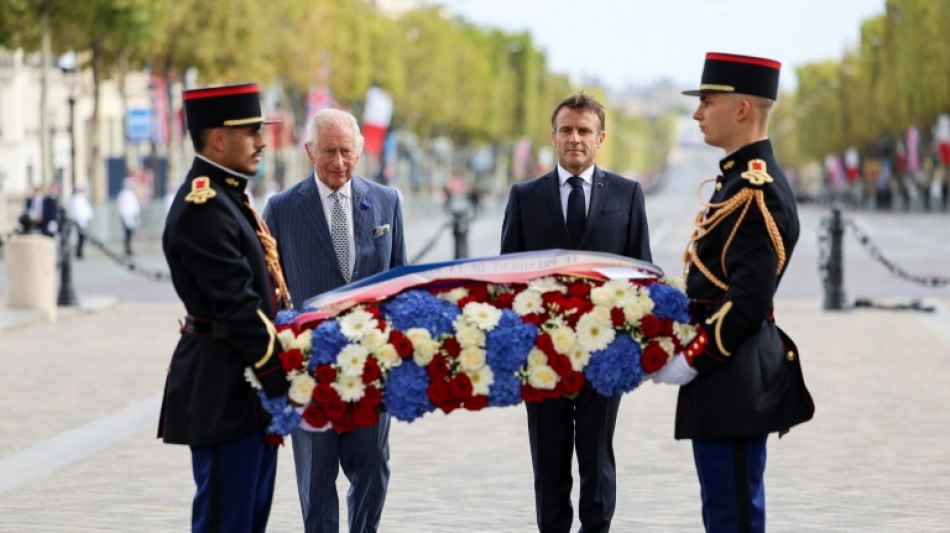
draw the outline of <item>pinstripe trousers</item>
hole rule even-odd
[[[339,500],[335,483],[341,466],[350,484],[347,494],[347,503],[349,531],[353,533],[372,533],[378,530],[390,475],[388,438],[390,426],[390,415],[382,413],[377,424],[367,427],[358,427],[351,432],[340,434],[335,431],[311,432],[298,429],[292,436],[292,443],[297,481],[303,519],[306,533],[339,533]]]

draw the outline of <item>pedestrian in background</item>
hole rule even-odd
[[[305,149],[314,170],[308,177],[269,198],[263,216],[276,239],[292,299],[299,302],[357,280],[406,264],[401,203],[396,190],[353,174],[362,152],[363,139],[355,118],[344,110],[325,109],[316,113],[308,125]],[[365,533],[378,531],[390,476],[389,455],[390,415],[381,412],[378,423],[342,433],[333,430],[320,432],[298,429],[292,436],[297,481],[305,532],[310,533],[336,533],[339,529],[339,504],[336,483],[340,467],[351,484],[347,496],[349,531]]]
[[[139,226],[141,209],[139,201],[134,190],[134,181],[130,178],[125,178],[123,184],[123,188],[118,195],[117,200],[117,206],[120,218],[124,231],[124,248],[126,257],[130,257],[133,255],[132,246],[132,241],[134,233]]]
[[[269,398],[282,397],[289,387],[279,356],[275,325],[278,299],[287,297],[275,244],[246,198],[247,177],[257,172],[265,142],[260,132],[263,123],[257,83],[183,91],[186,121],[196,155],[168,213],[162,243],[174,287],[187,312],[181,328],[182,335],[170,362],[158,434],[167,443],[189,445],[196,491],[192,507],[192,532],[264,533],[273,498],[277,461],[277,447],[269,442],[264,432],[271,419],[250,382],[256,382]]]
[[[70,202],[70,211],[71,219],[76,223],[77,229],[77,236],[76,259],[83,259],[83,249],[88,229],[94,214],[92,206],[87,197],[83,186],[77,185],[74,189]]]
[[[555,107],[551,117],[552,141],[558,152],[558,166],[546,175],[512,186],[505,213],[501,238],[501,254],[549,249],[583,250],[612,253],[646,261],[652,261],[643,193],[638,182],[604,171],[595,165],[595,157],[606,136],[604,107],[591,95],[580,92],[564,99]],[[576,447],[580,482],[578,515],[583,533],[608,532],[616,505],[616,469],[613,440],[621,396],[601,396],[587,381],[575,398],[548,399],[539,403],[526,403],[530,449],[532,457],[537,524],[540,532],[569,532],[573,521],[571,465]]]
[[[715,180],[715,186],[710,199],[696,218],[696,228],[687,249],[686,282],[693,316],[697,321],[697,336],[683,352],[675,355],[653,378],[657,382],[681,385],[676,410],[675,439],[691,439],[701,491],[703,523],[707,532],[765,532],[765,503],[764,478],[767,436],[774,432],[785,433],[793,426],[811,418],[814,407],[803,380],[797,349],[790,339],[774,324],[773,298],[799,236],[800,226],[794,197],[767,137],[769,113],[777,97],[780,63],[774,60],[730,54],[708,53],[699,90],[683,92],[701,98],[693,117],[698,122],[706,143],[724,150]]]

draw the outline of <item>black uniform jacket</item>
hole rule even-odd
[[[652,262],[643,192],[638,182],[595,168],[588,212],[580,242],[572,244],[563,213],[557,169],[540,177],[512,186],[504,218],[501,243],[501,254],[550,249],[562,249],[606,252]]]
[[[158,434],[166,442],[200,446],[233,440],[253,430],[263,430],[269,420],[256,393],[245,377],[245,368],[253,368],[270,397],[286,391],[286,377],[277,354],[280,350],[273,324],[276,308],[272,281],[267,271],[261,241],[257,235],[255,215],[245,204],[246,179],[226,172],[196,157],[189,173],[171,204],[163,236],[163,247],[174,286],[188,314],[217,329],[213,334],[201,334],[184,331],[171,359]]]
[[[775,326],[773,318],[773,298],[799,236],[800,226],[793,193],[773,154],[770,141],[764,140],[743,147],[720,162],[721,169],[705,220],[712,221],[730,209],[722,203],[747,198],[748,204],[741,203],[717,224],[702,229],[687,276],[687,294],[693,303],[693,313],[702,331],[700,339],[687,348],[686,355],[700,375],[692,382],[681,388],[678,401],[675,434],[676,438],[711,439],[744,437],[786,431],[793,425],[811,418],[814,407],[803,380],[798,352],[791,340]]]

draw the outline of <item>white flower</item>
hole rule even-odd
[[[348,402],[354,402],[359,400],[364,396],[365,390],[365,385],[360,377],[356,376],[349,376],[345,375],[339,377],[331,386],[336,390],[342,400]]]
[[[377,322],[374,316],[361,308],[357,308],[344,316],[339,320],[340,330],[343,335],[350,341],[360,341],[370,329],[376,329]]]
[[[295,336],[292,330],[288,328],[277,332],[277,337],[284,350],[298,349],[305,354],[310,351],[312,343],[312,331],[306,330]]]
[[[637,287],[631,284],[628,280],[621,279],[609,280],[601,287],[608,289],[613,295],[614,301],[613,307],[621,307],[634,300],[638,296]]]
[[[401,364],[402,360],[399,356],[394,346],[389,343],[387,343],[375,350],[374,355],[379,365],[382,370],[389,370]]]
[[[490,367],[484,364],[482,367],[476,370],[468,371],[465,372],[471,382],[473,389],[472,391],[473,395],[489,395],[490,387],[494,382],[493,373]]]
[[[643,291],[639,291],[637,300],[643,309],[646,314],[652,313],[655,305],[651,298],[648,289]]]
[[[673,327],[673,333],[679,341],[682,346],[686,347],[692,342],[696,335],[696,326],[685,323],[674,322]]]
[[[576,335],[571,328],[564,326],[558,326],[548,331],[554,347],[556,351],[563,354],[567,353],[567,350],[574,344]]]
[[[577,327],[577,340],[584,349],[591,352],[597,350],[604,349],[614,340],[615,334],[613,327],[609,320],[605,320],[593,313],[587,313],[578,320]]]
[[[548,276],[539,278],[529,281],[528,290],[535,291],[539,293],[543,293],[555,291],[562,293],[566,292],[566,286],[558,282],[555,277]]]
[[[379,349],[382,346],[388,342],[388,333],[382,331],[376,328],[373,328],[366,331],[360,342],[367,350],[368,352],[372,353]]]
[[[299,374],[292,380],[287,394],[290,400],[299,405],[307,405],[311,401],[312,395],[316,382],[309,374]]]
[[[405,332],[406,337],[412,342],[414,348],[413,357],[414,361],[420,366],[427,366],[431,361],[439,346],[426,329],[422,328],[411,328]]]
[[[548,365],[539,365],[528,368],[528,382],[533,388],[548,390],[554,389],[560,379],[559,375]]]
[[[639,299],[623,307],[625,322],[629,325],[635,327],[639,327],[640,322],[646,312]]]
[[[536,366],[542,366],[547,364],[548,359],[546,354],[537,347],[533,347],[529,352],[527,356],[527,363],[529,367]]]
[[[530,290],[524,290],[514,297],[512,307],[513,311],[520,316],[541,312],[543,308],[543,302],[540,293]]]
[[[461,350],[458,358],[461,368],[465,371],[474,371],[485,366],[486,360],[486,355],[485,350],[477,347],[468,347]]]
[[[253,389],[258,390],[262,390],[262,385],[251,367],[246,367],[244,373],[245,380],[250,384]]]
[[[584,349],[578,344],[574,344],[566,353],[571,363],[572,369],[575,371],[581,372],[586,367],[590,360],[590,352]]]
[[[589,313],[594,315],[612,325],[612,319],[611,312],[612,308],[599,305],[595,305]]]
[[[456,329],[456,338],[462,348],[484,346],[486,339],[485,333],[480,329],[474,326],[468,324],[463,320],[457,320]]]
[[[469,292],[466,288],[462,287],[458,287],[449,291],[438,294],[438,299],[445,301],[455,304],[460,300],[468,296]]]
[[[672,339],[668,337],[663,337],[658,340],[658,344],[668,355],[673,355],[675,349],[675,345]]]
[[[339,353],[337,357],[337,363],[342,374],[348,376],[361,376],[365,365],[368,354],[366,348],[358,344],[347,344]]]
[[[613,307],[616,301],[614,293],[607,286],[593,287],[590,292],[590,301],[596,305],[609,307]]]
[[[676,278],[664,276],[658,281],[661,283],[677,289],[681,291],[685,292],[686,288],[685,281],[681,278]]]
[[[491,305],[477,302],[469,302],[463,309],[463,315],[469,323],[485,331],[490,331],[496,326],[501,317],[501,310]]]

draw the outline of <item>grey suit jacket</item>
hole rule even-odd
[[[504,218],[501,243],[501,254],[549,249],[581,250],[606,252],[646,261],[652,261],[643,193],[638,183],[595,167],[588,213],[580,243],[571,243],[562,209],[557,171],[553,171],[543,176],[512,186]]]
[[[306,300],[346,284],[333,248],[330,232],[313,173],[307,178],[270,198],[262,215],[276,240],[284,273],[295,308],[301,309]],[[406,256],[400,200],[395,189],[374,183],[354,175],[352,179],[352,209],[356,258],[351,281],[355,281],[406,263]]]

